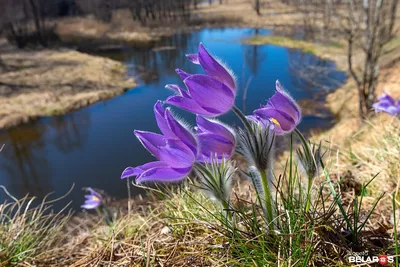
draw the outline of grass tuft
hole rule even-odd
[[[10,195],[4,186],[0,186],[4,191],[13,201],[4,203],[0,205],[0,266],[13,266],[19,264],[27,264],[32,263],[36,257],[51,250],[55,246],[59,246],[64,238],[63,228],[70,217],[70,213],[63,215],[63,213],[67,207],[55,214],[51,209],[51,204],[58,200],[47,200],[47,195],[38,205],[35,201],[35,197],[31,198],[27,196],[19,200]]]

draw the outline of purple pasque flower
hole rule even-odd
[[[91,188],[90,187],[85,189],[90,193],[87,195],[85,195],[86,200],[85,201],[83,205],[81,205],[82,208],[87,209],[95,209],[99,207],[101,205],[102,201],[102,196]]]
[[[386,93],[385,94],[379,97],[378,98],[378,102],[375,103],[371,106],[374,108],[376,113],[383,112],[390,113],[388,114],[395,115],[400,115],[400,100],[396,100]]]
[[[288,133],[293,131],[299,123],[301,119],[301,114],[300,109],[296,103],[284,90],[279,82],[280,81],[276,81],[276,90],[274,95],[268,100],[266,105],[261,105],[260,109],[255,110],[253,115],[247,117],[248,119],[259,122],[264,125],[268,125],[268,121],[273,123],[275,130],[276,134],[280,135]]]
[[[234,151],[236,142],[234,133],[229,127],[218,121],[214,120],[207,119],[203,117],[198,115],[196,119],[197,125],[197,136],[199,143],[199,147],[200,151],[197,159],[201,162],[211,162],[216,159],[220,161],[224,158],[230,158]]]
[[[164,110],[160,101],[158,101],[153,108],[158,126],[163,134],[159,134],[148,132],[134,130],[135,134],[145,148],[158,159],[158,161],[147,163],[143,165],[135,167],[129,167],[124,170],[121,176],[122,179],[127,177],[136,176],[136,182],[141,183],[147,181],[160,181],[164,182],[181,180],[189,174],[197,157],[197,141],[189,129],[174,118],[169,109]]]
[[[203,69],[206,74],[190,74],[182,70],[178,69],[176,71],[183,81],[187,89],[188,90],[184,90],[178,85],[167,85],[166,87],[175,91],[177,95],[167,98],[166,103],[176,106],[193,113],[208,117],[216,117],[229,111],[234,104],[236,93],[236,89],[235,80],[232,73],[221,63],[208,53],[208,52],[200,42],[197,54],[188,54],[187,56],[189,60],[195,64],[199,64]]]

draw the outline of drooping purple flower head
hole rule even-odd
[[[201,116],[197,116],[196,120],[197,124],[197,134],[200,148],[200,152],[198,156],[198,161],[203,162],[211,162],[216,159],[220,161],[224,158],[230,158],[234,151],[236,142],[234,133],[231,129],[220,122],[219,121],[207,119]]]
[[[203,69],[206,74],[190,74],[182,70],[178,69],[176,71],[183,81],[188,91],[182,89],[180,86],[168,84],[166,87],[175,91],[177,95],[169,97],[166,101],[166,103],[176,106],[193,113],[208,117],[213,117],[218,116],[227,112],[231,109],[234,104],[236,93],[236,89],[235,80],[232,73],[221,63],[208,53],[208,52],[200,42],[197,54],[188,54],[187,56],[189,60],[195,64],[199,64]]]
[[[247,117],[248,119],[257,121],[264,125],[270,124],[267,122],[272,122],[274,125],[276,134],[280,135],[288,133],[294,130],[300,122],[301,118],[301,114],[300,109],[296,103],[284,90],[279,82],[280,81],[276,81],[276,90],[274,95],[268,100],[266,105],[261,105],[260,109],[255,110],[253,115]]]
[[[385,93],[385,94],[379,97],[378,98],[378,102],[374,103],[372,106],[375,110],[376,113],[383,112],[385,112],[395,116],[398,115],[400,115],[400,100],[397,100],[397,101],[389,95]]]
[[[101,205],[102,201],[102,196],[91,188],[90,187],[86,189],[89,193],[90,194],[85,195],[86,200],[85,201],[83,205],[81,205],[82,208],[87,209],[95,209]]]
[[[129,167],[124,170],[121,176],[122,179],[127,177],[136,176],[136,182],[141,183],[147,181],[160,181],[164,182],[181,180],[189,174],[197,157],[197,141],[189,129],[186,128],[183,124],[176,120],[168,109],[164,110],[160,101],[158,101],[153,108],[158,126],[163,134],[159,134],[148,132],[134,130],[136,136],[147,150],[158,159],[158,161],[147,163],[143,165],[135,167]]]

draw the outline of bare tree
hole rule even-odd
[[[295,4],[297,9],[303,16],[303,24],[305,32],[305,38],[324,40],[329,40],[333,34],[337,34],[346,40],[348,45],[347,57],[349,70],[351,77],[355,80],[358,92],[359,100],[359,113],[360,117],[365,117],[370,110],[375,99],[375,90],[377,86],[379,71],[379,65],[382,55],[383,47],[394,38],[394,27],[399,0],[349,0],[345,1],[335,0],[311,0],[291,1],[285,0],[286,3]],[[318,38],[315,34],[319,29],[322,35]]]
[[[254,9],[257,13],[258,16],[262,15],[261,14],[260,7],[261,9],[261,0],[255,0],[254,5]]]
[[[51,33],[49,30],[51,28],[51,24],[48,19],[49,18],[57,15],[57,1],[37,0],[2,0],[0,3],[0,7],[4,12],[4,16],[2,16],[0,24],[2,31],[10,42],[15,44],[21,48],[25,47],[29,42],[36,42],[43,46],[48,46],[48,41],[50,37]]]
[[[394,26],[398,4],[398,0],[365,0],[359,1],[353,0],[349,0],[348,9],[348,13],[346,19],[345,32],[347,37],[348,47],[348,51],[347,55],[349,68],[351,75],[355,81],[357,86],[359,98],[359,115],[363,118],[371,110],[375,97],[375,90],[377,86],[379,71],[379,63],[384,45],[391,41],[394,36]],[[362,52],[362,60],[361,64],[362,68],[359,72],[355,67],[355,56],[354,54],[355,48],[360,48]]]
[[[193,0],[193,5],[194,9],[197,9],[199,1],[200,0]]]
[[[79,7],[83,12],[83,13],[90,14],[94,15],[97,19],[108,22],[112,19],[112,13],[115,8],[116,10],[116,8],[118,4],[117,0],[77,0],[77,4]],[[134,1],[137,2],[139,1]]]
[[[199,0],[131,0],[128,2],[128,6],[132,14],[133,19],[140,22],[144,24],[151,22],[161,22],[163,23],[171,21],[177,21],[188,20],[191,14],[191,10],[190,6],[193,5],[196,10]]]

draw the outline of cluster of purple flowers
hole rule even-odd
[[[175,118],[169,108],[165,109],[160,101],[155,104],[154,111],[157,123],[162,134],[158,134],[144,131],[133,131],[143,146],[158,160],[139,166],[126,168],[120,178],[136,177],[136,183],[141,183],[147,181],[160,181],[164,182],[182,180],[191,172],[195,163],[211,163],[215,158],[219,161],[230,158],[235,151],[236,141],[234,130],[213,118],[221,115],[231,110],[234,106],[236,91],[235,78],[229,69],[208,53],[208,52],[200,42],[198,53],[186,55],[190,61],[201,66],[205,74],[191,74],[179,69],[175,70],[185,84],[186,90],[176,84],[170,84],[165,87],[173,90],[177,94],[166,99],[165,104],[176,106],[197,115],[195,132],[189,127]],[[275,95],[268,100],[266,105],[261,105],[260,109],[255,110],[253,115],[247,116],[248,120],[264,127],[273,128],[276,134],[285,134],[294,130],[300,121],[301,117],[299,108],[292,98],[285,92],[277,80]]]
[[[289,133],[295,130],[301,119],[300,109],[292,98],[288,95],[277,80],[275,94],[268,100],[266,104],[255,110],[252,115],[246,116],[234,107],[235,98],[237,89],[234,76],[228,68],[208,53],[204,46],[200,43],[197,54],[187,54],[188,59],[193,63],[202,66],[204,74],[190,74],[180,69],[175,70],[185,84],[186,89],[176,84],[167,84],[166,88],[173,90],[176,94],[167,98],[165,102],[157,101],[154,106],[154,115],[161,134],[137,130],[133,132],[142,144],[157,160],[135,167],[127,167],[123,172],[120,178],[136,177],[136,183],[142,183],[148,181],[168,182],[181,180],[188,176],[194,167],[200,165],[200,169],[195,169],[199,173],[203,173],[209,188],[222,187],[229,188],[229,185],[220,185],[220,180],[228,183],[235,168],[226,162],[233,155],[237,144],[235,132],[229,127],[214,118],[234,109],[247,127],[247,133],[241,130],[238,134],[239,145],[237,149],[248,156],[249,162],[257,167],[263,180],[264,191],[269,191],[267,181],[263,178],[270,167],[274,136]],[[169,107],[165,108],[164,104],[175,106],[190,112],[196,114],[196,125],[193,129],[175,117]],[[86,200],[82,207],[86,209],[96,209],[102,205],[102,199],[101,195],[88,187],[89,194],[85,196]],[[213,192],[222,202],[226,202],[229,197],[225,191]],[[204,172],[204,167],[213,169],[211,173],[218,173],[224,177],[206,177],[208,172]],[[221,171],[216,171],[217,165],[221,167]]]
[[[201,66],[205,74],[190,74],[180,69],[175,70],[184,83],[185,89],[176,84],[167,84],[166,88],[173,90],[175,95],[168,97],[165,102],[157,101],[154,106],[154,114],[160,133],[135,130],[134,133],[141,143],[157,160],[134,167],[128,167],[123,171],[121,178],[135,177],[136,184],[150,181],[167,182],[183,180],[194,169],[202,181],[203,189],[223,206],[228,218],[232,218],[230,211],[230,200],[231,178],[237,169],[229,160],[235,151],[243,155],[247,160],[249,164],[247,175],[255,187],[260,203],[265,215],[267,226],[272,234],[275,227],[275,200],[272,193],[274,176],[272,171],[273,167],[273,151],[275,135],[284,135],[294,131],[300,139],[303,145],[303,150],[297,150],[300,163],[308,177],[306,212],[310,209],[312,183],[317,174],[322,157],[321,146],[311,148],[310,144],[296,128],[302,119],[300,109],[296,103],[276,80],[276,93],[250,115],[245,116],[234,106],[237,89],[233,73],[223,64],[208,53],[204,46],[200,43],[197,54],[187,54],[188,59],[193,63]],[[378,98],[378,102],[372,105],[376,112],[385,112],[396,116],[400,115],[400,100],[396,100],[386,94]],[[237,134],[233,129],[214,118],[228,112],[233,109],[245,125],[245,129],[238,129]],[[102,196],[91,188],[87,188],[90,194],[85,195],[86,201],[81,207],[87,209],[96,209],[100,207],[107,215]],[[192,128],[174,116],[170,108],[163,105],[171,105],[196,114],[196,125]]]

